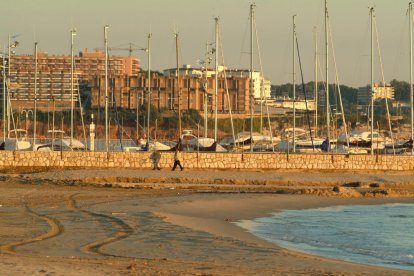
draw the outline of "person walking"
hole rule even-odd
[[[180,168],[182,172],[184,168],[183,167],[181,164],[180,159],[181,161],[181,153],[178,149],[178,146],[177,148],[174,155],[174,164],[172,170],[172,171],[176,171],[175,170],[178,164],[179,168],[180,166]]]
[[[159,170],[161,169],[160,166],[159,162],[160,164],[161,155],[159,151],[155,149],[154,150],[150,157],[152,159],[153,163],[153,170]]]

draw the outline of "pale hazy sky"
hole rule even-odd
[[[181,34],[181,63],[195,65],[198,59],[203,59],[206,42],[212,42],[214,37],[214,17],[220,16],[225,62],[229,68],[249,68],[249,32],[248,25],[250,0],[58,0],[2,0],[0,23],[0,45],[7,45],[7,34],[20,34],[17,40],[21,43],[16,52],[20,54],[27,54],[33,51],[34,41],[39,41],[39,48],[52,54],[70,54],[70,28],[76,27],[78,34],[75,39],[76,52],[85,49],[103,48],[103,26],[109,24],[109,46],[123,45],[130,42],[146,47],[146,36],[149,31],[153,32],[152,65],[153,69],[160,70],[175,66],[175,47],[173,34],[175,29]],[[381,52],[385,73],[385,81],[394,79],[409,80],[409,62],[408,17],[406,13],[409,0],[332,0],[328,2],[339,74],[341,83],[354,86],[365,85],[370,82],[370,45],[369,6],[375,6]],[[292,16],[297,13],[297,30],[304,70],[305,82],[313,80],[314,41],[313,34],[315,25],[318,29],[319,55],[324,70],[324,39],[323,26],[324,0],[256,0],[256,23],[258,31],[260,48],[265,76],[275,84],[291,82],[292,58]],[[375,80],[382,81],[378,55],[376,53]],[[137,52],[143,68],[147,69],[147,60],[144,52]],[[255,69],[260,69],[256,50],[255,50]],[[128,52],[115,52],[126,56]],[[334,70],[330,74],[333,82]]]

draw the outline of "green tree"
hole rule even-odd
[[[397,101],[403,101],[407,102],[410,101],[410,84],[404,81],[399,81],[395,79],[393,79],[390,83],[392,87],[394,87],[395,94],[394,94],[396,102]]]

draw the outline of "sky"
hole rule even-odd
[[[221,43],[224,62],[221,57],[219,63],[231,68],[249,69],[250,40],[249,31],[249,7],[254,1],[247,0],[69,0],[2,0],[2,14],[0,18],[0,44],[2,49],[7,46],[7,35],[18,35],[19,47],[15,49],[17,54],[29,54],[33,52],[34,42],[38,41],[39,49],[50,54],[70,54],[70,30],[76,27],[75,52],[87,49],[104,48],[103,27],[109,24],[108,41],[110,47],[126,48],[129,42],[146,48],[148,32],[152,32],[152,48],[151,66],[154,71],[175,67],[175,46],[174,33],[178,31],[180,39],[180,63],[197,66],[197,61],[204,59],[206,44],[214,42],[214,17],[220,17]],[[328,7],[339,82],[353,87],[364,86],[370,83],[370,32],[369,7],[375,7],[375,19],[378,32],[378,44],[375,38],[374,77],[376,82],[382,81],[381,60],[384,73],[384,80],[388,82],[394,78],[409,81],[409,22],[407,14],[408,0],[329,0]],[[292,17],[296,14],[297,35],[305,83],[314,79],[315,28],[317,33],[318,57],[320,61],[319,80],[324,78],[325,65],[324,30],[324,0],[256,0],[255,14],[258,42],[253,52],[255,70],[263,69],[264,76],[274,84],[292,82]],[[143,70],[147,68],[146,52],[137,51],[133,53],[140,58]],[[329,63],[330,69],[330,82],[334,82],[336,76],[332,54]],[[128,55],[128,51],[110,51],[115,55]],[[300,71],[297,70],[297,79],[300,80]]]

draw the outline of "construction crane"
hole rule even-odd
[[[133,43],[129,43],[127,44],[123,44],[116,47],[109,47],[108,50],[113,51],[128,51],[129,53],[129,57],[131,57],[133,52],[136,51],[147,51],[147,48],[141,47]],[[100,48],[95,48],[96,51],[100,50],[101,51],[105,49]],[[125,47],[126,46],[128,47]]]

